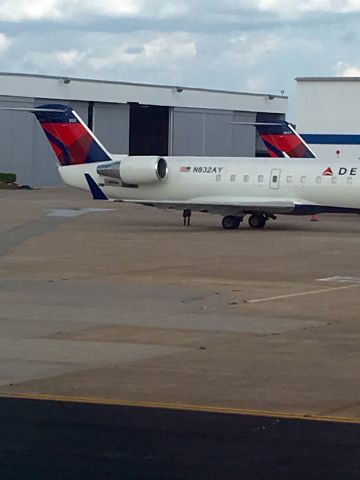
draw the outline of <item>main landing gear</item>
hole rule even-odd
[[[262,214],[253,214],[249,217],[248,222],[249,226],[253,228],[259,229],[264,228],[269,217],[266,216]]]
[[[233,229],[237,229],[242,221],[243,221],[243,217],[228,215],[223,218],[222,223],[223,228],[226,229],[230,230]]]
[[[274,220],[276,219],[276,216],[272,214],[255,213],[251,214],[248,220],[249,226],[252,228],[261,229],[265,227],[267,221],[271,218]],[[222,223],[223,228],[229,230],[233,230],[238,228],[243,220],[245,216],[236,216],[228,215],[223,218]]]

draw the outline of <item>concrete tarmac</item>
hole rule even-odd
[[[245,224],[237,231],[225,231],[220,227],[221,217],[194,213],[191,227],[183,227],[181,213],[119,203],[93,202],[86,193],[65,188],[24,191],[0,191],[0,394],[76,396],[123,401],[218,407],[332,418],[360,419],[360,392],[359,371],[360,217],[356,215],[323,215],[314,223],[307,217],[281,217],[261,231],[251,229]]]

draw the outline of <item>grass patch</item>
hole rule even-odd
[[[1,173],[0,171],[0,183],[7,184],[12,184],[16,182],[16,174],[14,173]]]

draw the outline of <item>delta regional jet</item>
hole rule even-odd
[[[358,161],[332,161],[316,158],[299,136],[290,129],[287,133],[274,127],[279,124],[258,124],[257,127],[268,148],[272,149],[274,156],[284,158],[236,157],[186,157],[134,156],[110,154],[71,107],[55,104],[31,109],[40,123],[54,151],[59,163],[59,172],[65,183],[71,186],[91,191],[94,199],[137,203],[161,208],[186,209],[223,215],[222,226],[226,229],[237,229],[247,215],[251,228],[263,228],[269,219],[275,219],[277,214],[304,215],[326,213],[360,213],[360,179]]]

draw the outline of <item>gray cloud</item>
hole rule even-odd
[[[52,0],[54,9],[51,13],[47,8],[50,2],[38,0],[39,9],[27,10],[32,0],[3,1],[0,7],[0,59],[3,71],[63,75],[138,82],[184,85],[244,91],[258,91],[278,93],[283,90],[292,96],[295,76],[347,74],[359,70],[357,32],[360,16],[360,1],[334,2],[323,0],[304,1],[292,10],[287,2],[280,0],[241,1],[237,0],[197,0],[191,1],[129,0],[123,2],[109,1],[105,10],[99,0],[88,1],[88,8],[82,0]],[[13,15],[10,6],[18,13]]]

